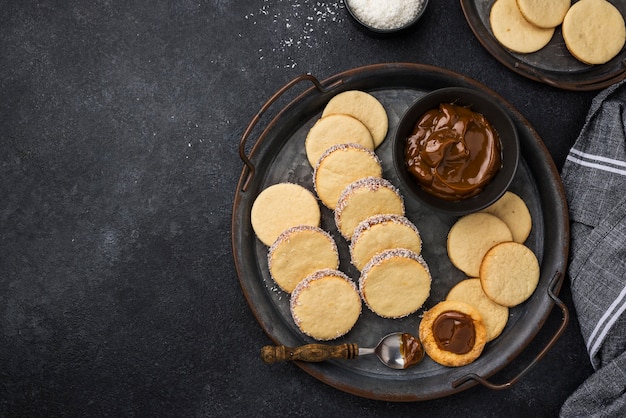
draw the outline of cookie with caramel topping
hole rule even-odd
[[[419,326],[419,337],[428,356],[438,363],[450,367],[457,367],[469,364],[478,358],[482,352],[486,343],[486,330],[481,316],[477,309],[467,303],[458,301],[442,301],[424,313]]]

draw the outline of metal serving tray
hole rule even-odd
[[[416,64],[392,63],[362,67],[341,73],[320,82],[312,75],[304,75],[291,81],[270,98],[252,120],[242,137],[239,149],[244,165],[234,199],[232,219],[232,243],[234,259],[242,290],[258,322],[274,343],[293,347],[314,341],[302,334],[292,321],[289,309],[289,295],[280,290],[270,277],[267,265],[267,247],[256,238],[250,222],[250,211],[256,196],[269,185],[286,181],[297,183],[312,190],[312,168],[305,157],[304,142],[308,130],[319,117],[328,100],[341,91],[357,89],[369,92],[382,102],[389,116],[389,137],[376,151],[383,163],[383,176],[399,188],[405,199],[406,215],[419,229],[424,243],[422,254],[430,267],[433,279],[431,294],[424,307],[429,308],[444,298],[450,288],[466,276],[451,265],[446,252],[446,235],[456,218],[435,212],[412,199],[399,182],[391,161],[391,138],[402,115],[411,103],[422,95],[437,88],[459,86],[482,90],[493,96],[510,114],[519,132],[522,156],[516,176],[510,188],[526,201],[533,219],[533,229],[526,243],[537,255],[541,265],[541,278],[537,289],[529,300],[510,310],[509,321],[501,336],[487,344],[480,358],[467,366],[452,368],[441,366],[427,357],[418,366],[405,370],[389,370],[371,356],[350,360],[315,363],[297,363],[302,369],[322,381],[341,390],[368,398],[392,401],[417,401],[447,396],[480,383],[496,389],[508,387],[516,381],[552,347],[565,328],[569,315],[566,306],[557,298],[564,276],[569,246],[569,227],[566,203],[560,177],[544,144],[523,116],[502,98],[484,86],[462,75],[440,68]],[[501,385],[492,384],[487,379],[508,364],[525,348],[538,332],[555,304],[562,310],[563,321],[553,338],[529,366],[511,380]],[[393,320],[377,317],[363,305],[362,315],[353,330],[332,344],[352,342],[365,347],[375,345],[382,336],[395,330],[417,334],[421,311],[405,318]],[[321,205],[322,227],[333,235],[339,247],[341,262],[340,268],[351,277],[358,280],[358,273],[350,264],[347,243],[336,230],[331,211]],[[266,112],[289,90],[302,83],[314,84],[277,112],[264,129],[256,126]],[[253,131],[261,131],[254,143],[248,143]]]

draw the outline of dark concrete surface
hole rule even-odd
[[[511,389],[496,392],[479,386],[450,397],[417,403],[390,403],[359,398],[321,383],[292,364],[266,366],[258,357],[260,347],[270,342],[247,305],[238,282],[231,251],[231,208],[242,163],[236,150],[244,128],[269,96],[295,76],[309,72],[321,79],[354,67],[381,62],[411,62],[429,64],[460,72],[492,88],[512,103],[535,126],[559,168],[582,126],[594,92],[568,92],[529,80],[506,69],[482,48],[465,21],[458,0],[432,0],[420,26],[404,36],[381,40],[366,36],[352,25],[340,1],[290,0],[64,1],[0,0],[0,416],[373,416],[554,417],[565,399],[591,373],[566,284],[560,293],[574,316],[563,337],[545,358]],[[528,364],[554,333],[562,318],[555,309],[534,342],[494,380],[504,381]]]

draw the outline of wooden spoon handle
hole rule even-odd
[[[319,344],[309,344],[294,348],[283,346],[264,346],[261,350],[261,357],[264,362],[268,364],[284,361],[296,360],[310,362],[319,362],[331,359],[355,359],[358,355],[358,344],[351,343],[334,346]]]

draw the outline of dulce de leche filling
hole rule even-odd
[[[408,368],[414,365],[420,363],[424,356],[424,350],[420,340],[408,333],[403,333],[401,337],[401,342],[400,350],[405,362],[404,369]]]
[[[453,104],[441,104],[438,108],[430,110],[420,117],[406,143],[405,158],[409,172],[417,179],[423,189],[434,196],[448,200],[460,200],[477,195],[495,175],[501,167],[501,145],[497,132],[483,115],[473,111],[466,107]]]
[[[469,352],[474,347],[476,334],[472,318],[465,314],[457,311],[446,311],[437,317],[433,323],[432,329],[435,341],[438,347],[443,350],[457,354],[464,354]]]

